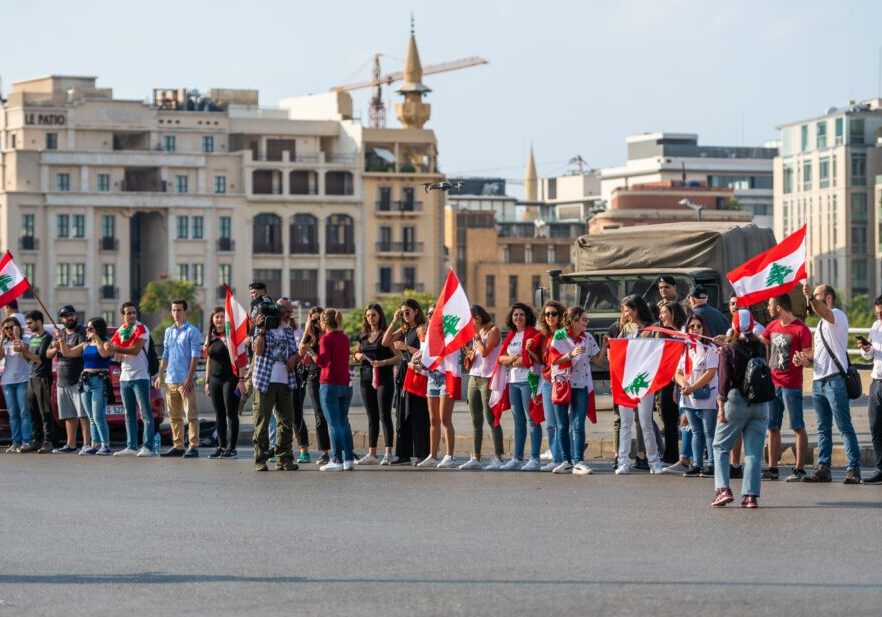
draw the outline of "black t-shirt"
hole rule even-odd
[[[224,337],[211,336],[207,343],[207,354],[211,361],[210,366],[210,372],[209,376],[212,378],[225,380],[235,378],[228,349]]]
[[[57,386],[64,387],[75,385],[79,379],[83,369],[83,361],[82,356],[74,357],[65,357],[59,352],[57,355]],[[65,327],[62,331],[62,335],[65,342],[69,347],[74,347],[86,341],[86,333],[85,328],[81,325],[77,325],[75,331],[71,333]]]
[[[50,381],[52,378],[52,361],[45,356],[52,341],[52,338],[48,332],[44,330],[42,335],[32,335],[28,343],[29,351],[39,357],[39,361],[31,363],[30,377],[36,377]]]
[[[359,344],[361,352],[365,357],[362,361],[361,368],[361,381],[365,384],[370,384],[373,379],[373,368],[370,364],[370,360],[387,360],[393,357],[392,351],[381,343],[383,336],[381,332],[372,343],[368,337],[359,336],[357,340]],[[388,380],[391,381],[393,377],[393,365],[379,367],[380,379],[384,381]]]

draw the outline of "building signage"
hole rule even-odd
[[[64,114],[52,113],[37,113],[31,112],[24,115],[25,125],[50,126],[64,126],[66,123],[66,117]]]

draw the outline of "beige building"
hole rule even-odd
[[[148,282],[162,276],[191,280],[205,309],[222,300],[222,283],[230,283],[244,300],[248,283],[256,279],[265,281],[272,296],[286,295],[306,304],[349,308],[374,298],[378,293],[397,293],[407,286],[438,290],[443,268],[443,221],[439,194],[423,192],[422,183],[444,179],[437,169],[437,145],[433,131],[422,128],[430,110],[419,101],[425,92],[415,42],[411,36],[400,117],[404,128],[366,129],[353,117],[351,97],[344,93],[286,99],[276,108],[262,108],[255,90],[216,89],[202,95],[195,91],[155,89],[152,102],[117,99],[109,88],[98,88],[94,77],[53,76],[16,83],[0,108],[0,245],[9,248],[50,310],[70,302],[87,316],[101,315],[116,324],[119,302],[138,298]],[[27,297],[20,302],[25,311],[36,305]]]

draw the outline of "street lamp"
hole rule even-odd
[[[706,207],[702,204],[697,204],[686,198],[679,200],[679,205],[685,206],[691,209],[696,211],[697,215],[697,219],[700,223],[702,219],[701,212]]]

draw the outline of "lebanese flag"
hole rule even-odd
[[[225,306],[225,328],[227,348],[231,359],[233,371],[238,376],[239,369],[246,366],[248,362],[247,350],[245,342],[250,328],[250,316],[236,300],[230,288],[225,284],[226,293]]]
[[[6,306],[12,301],[19,297],[30,288],[30,283],[22,273],[14,262],[11,252],[7,250],[5,254],[0,261],[0,307]]]
[[[426,343],[421,361],[428,370],[436,370],[444,358],[463,348],[474,336],[471,309],[468,299],[452,267],[449,272],[443,289],[439,297],[427,329]]]
[[[553,384],[555,379],[569,379],[569,374],[572,364],[570,360],[565,361],[555,366],[554,361],[570,352],[576,347],[576,343],[571,339],[567,329],[561,328],[554,332],[548,353],[548,360],[551,365],[551,381]],[[595,425],[597,421],[595,392],[593,388],[588,394],[587,406],[585,410],[586,417]]]
[[[141,322],[137,322],[130,327],[121,327],[116,330],[111,338],[111,342],[117,347],[124,348],[132,348],[140,339],[144,338],[147,333],[147,328]]]
[[[529,408],[528,412],[534,423],[539,424],[545,420],[545,416],[543,402],[541,392],[539,388],[539,375],[531,369],[527,380],[530,387],[531,396]]]
[[[460,353],[451,353],[444,357],[439,366],[440,370],[444,371],[447,398],[454,400],[461,400],[462,385],[461,372]]]
[[[501,365],[497,362],[491,377],[490,388],[489,405],[494,418],[494,427],[498,427],[503,412],[511,408],[508,387],[508,372],[507,367]]]
[[[641,398],[664,387],[673,380],[680,359],[683,353],[685,340],[673,339],[635,338],[637,339],[613,339],[609,341],[610,379],[614,403],[627,408],[636,408]]]
[[[733,286],[740,306],[749,306],[775,296],[784,294],[796,287],[799,281],[806,279],[806,224],[785,238],[774,247],[756,256],[726,275]]]

